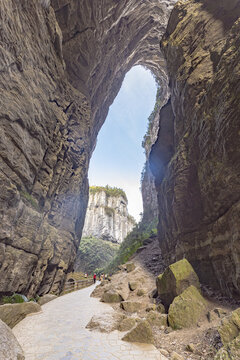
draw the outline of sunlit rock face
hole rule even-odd
[[[168,93],[167,78],[163,58],[159,50],[159,42],[165,30],[172,5],[176,1],[120,1],[56,0],[50,1],[46,0],[26,1],[2,0],[0,7],[0,20],[1,24],[0,41],[0,180],[1,187],[0,200],[0,293],[20,292],[31,296],[37,293],[42,294],[51,291],[59,292],[67,272],[72,268],[80,240],[88,198],[87,174],[89,159],[94,147],[97,133],[103,123],[109,107],[117,93],[126,72],[135,64],[144,64],[151,68],[155,74],[161,78],[163,97]]]
[[[222,2],[210,1],[179,1],[171,15],[166,33],[161,44],[161,48],[165,55],[170,79],[171,101],[167,123],[174,122],[174,127],[166,129],[166,107],[162,109],[158,139],[152,150],[150,158],[153,172],[156,178],[159,206],[159,238],[164,257],[168,264],[185,256],[196,270],[202,282],[221,290],[229,296],[240,297],[240,205],[239,201],[240,187],[240,129],[239,125],[240,109],[240,49],[239,45],[240,21],[240,4],[236,1]]]
[[[116,243],[121,243],[127,235],[132,230],[135,225],[134,219],[128,214],[127,203],[127,198],[120,195],[118,196],[110,196],[104,191],[100,191],[92,194],[90,191],[88,206],[83,230],[83,237],[94,237]]]

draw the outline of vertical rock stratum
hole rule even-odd
[[[81,236],[88,198],[87,174],[89,159],[94,148],[98,132],[128,70],[137,63],[146,66],[155,74],[161,87],[162,108],[160,114],[157,139],[150,154],[151,171],[154,175],[158,196],[159,226],[159,240],[166,263],[185,257],[192,263],[201,279],[231,296],[240,297],[239,199],[240,187],[239,147],[240,81],[239,21],[240,9],[239,1],[188,0],[178,2],[169,18],[175,0],[103,0],[99,1],[79,0],[35,0],[2,0],[0,6],[0,188],[0,293],[16,291],[31,295],[60,290],[66,273],[72,269]]]
[[[122,189],[107,187],[99,187],[90,187],[89,199],[83,231],[83,237],[95,237],[99,239],[110,241],[116,243],[121,243],[127,235],[132,230],[136,223],[133,217],[128,214],[127,203],[127,198],[125,193]]]
[[[229,296],[240,297],[240,204],[239,200],[240,190],[240,72],[240,43],[239,39],[240,25],[240,5],[238,1],[221,2],[209,1],[180,1],[175,7],[171,15],[166,33],[161,43],[161,48],[165,55],[170,81],[171,105],[166,105],[161,111],[158,139],[150,155],[152,170],[156,178],[159,207],[159,238],[164,258],[169,264],[176,259],[187,258],[197,271],[201,281],[221,290]]]

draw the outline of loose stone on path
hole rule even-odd
[[[42,313],[29,316],[23,320],[12,329],[25,353],[26,360],[147,360],[167,360],[152,344],[135,344],[122,341],[123,333],[118,331],[114,331],[109,334],[91,331],[85,328],[92,316],[111,311],[109,305],[99,302],[97,298],[89,297],[95,285],[60,297],[42,306]]]

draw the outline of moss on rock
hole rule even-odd
[[[153,336],[152,330],[148,322],[146,321],[140,321],[142,322],[138,323],[136,327],[134,328],[123,337],[122,340],[126,341],[131,342],[148,343],[153,344],[154,341]]]
[[[240,308],[238,308],[229,315],[222,320],[222,324],[218,330],[219,333],[223,344],[226,345],[240,335]]]
[[[200,285],[198,277],[191,265],[185,258],[171,265],[166,269],[164,273],[159,275],[156,281],[158,293],[165,306],[169,307],[175,297],[179,295],[187,288],[191,285],[193,285],[200,290]]]
[[[122,301],[122,298],[119,293],[111,289],[106,291],[105,291],[102,296],[101,299],[102,302],[109,303],[117,303]]]
[[[169,325],[174,329],[179,329],[191,327],[198,324],[197,323],[202,316],[203,316],[207,309],[206,307],[207,303],[200,293],[196,287],[190,286],[180,295],[175,298],[169,309],[168,318]]]

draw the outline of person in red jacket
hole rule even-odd
[[[96,275],[95,273],[93,277],[94,283],[96,282]]]

